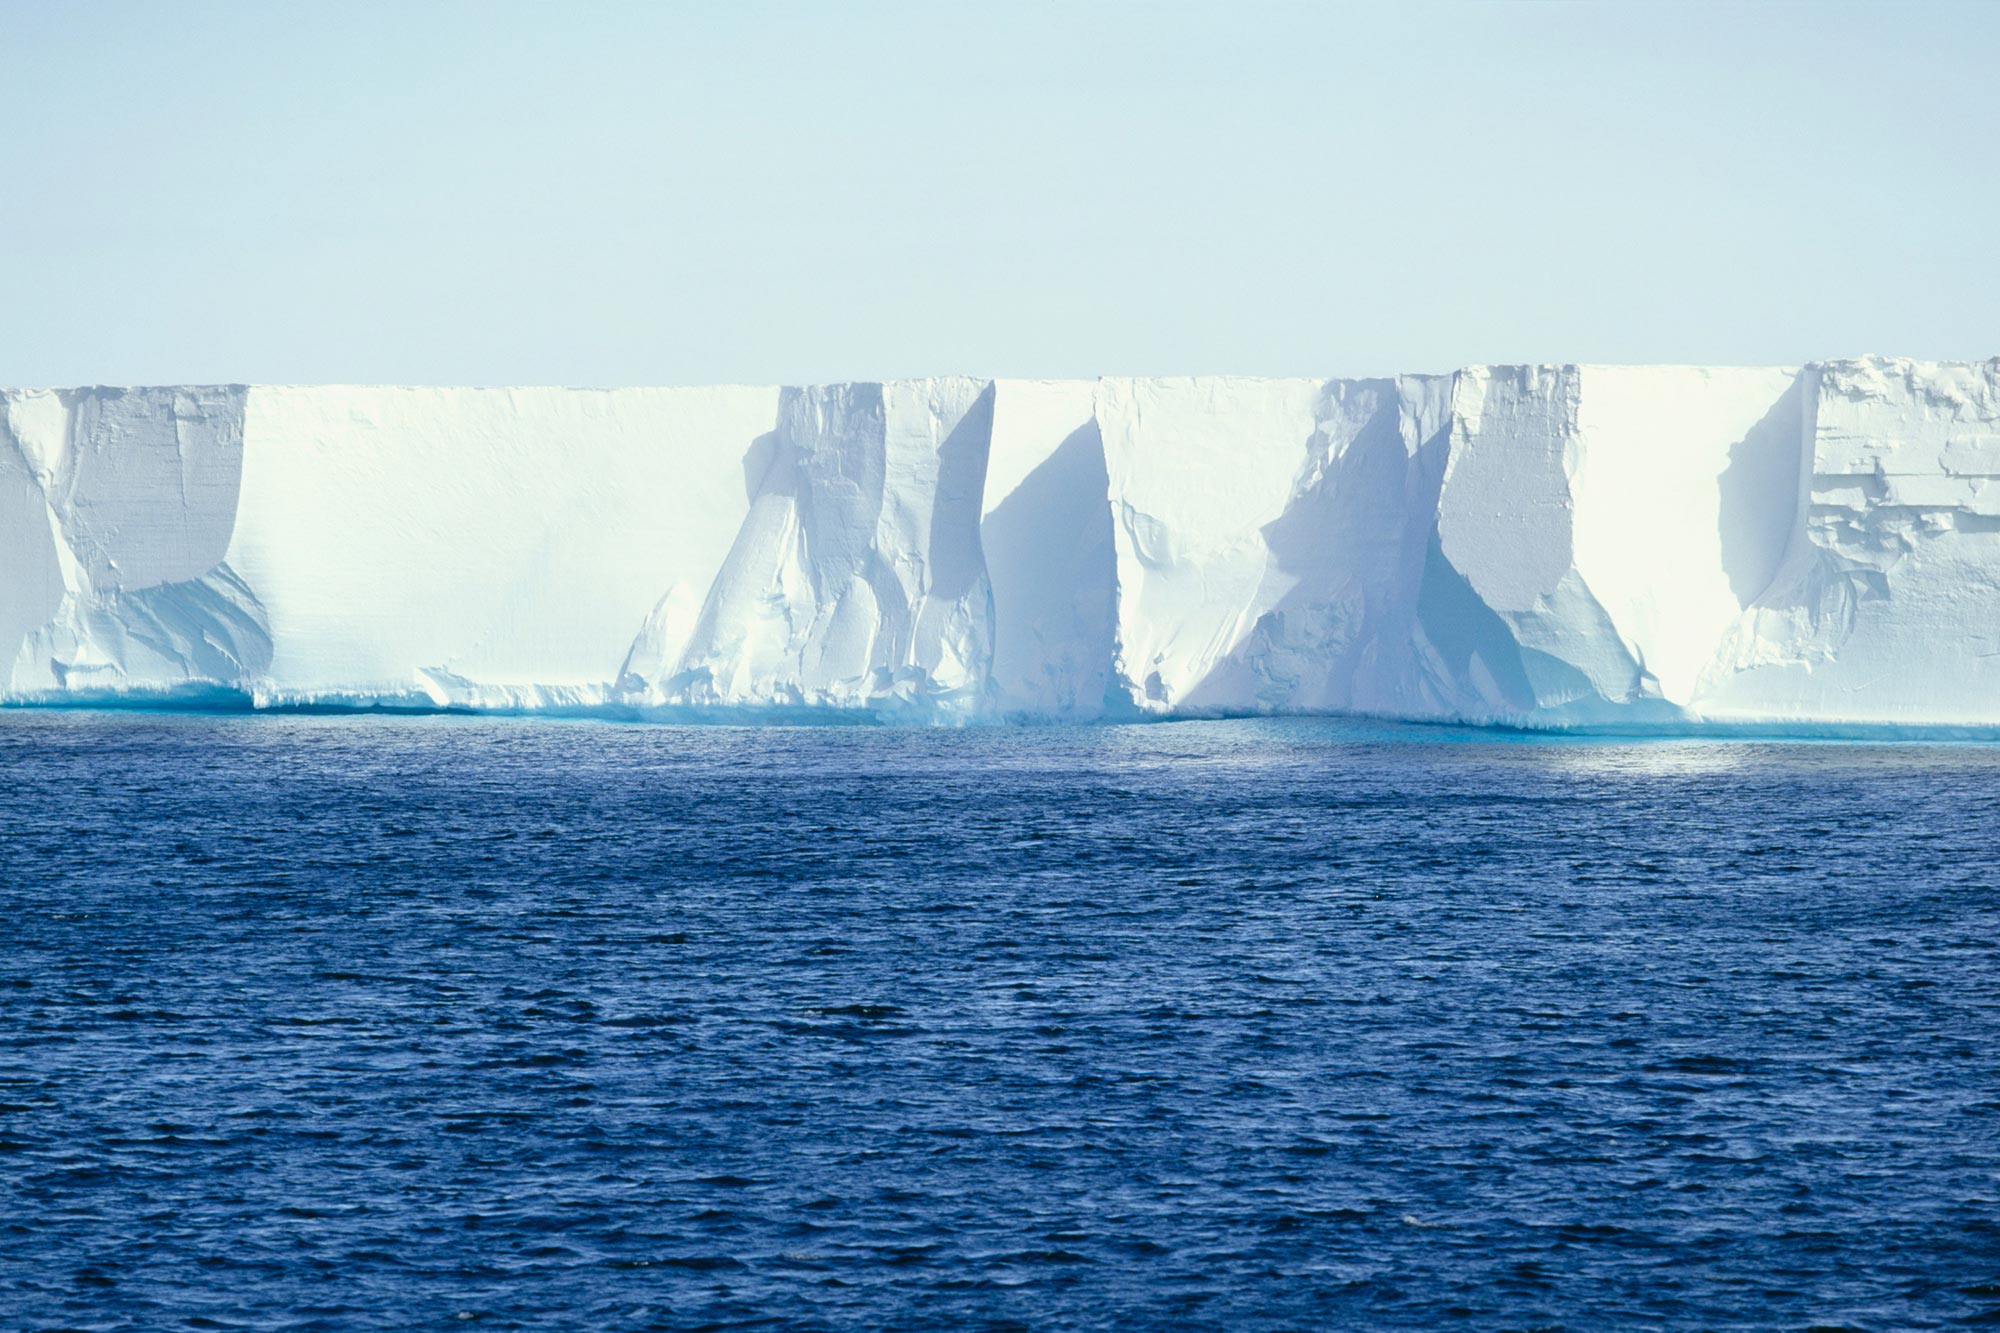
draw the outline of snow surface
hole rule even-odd
[[[1866,358],[1789,368],[1506,366],[1373,380],[1210,378],[1036,381],[957,378],[785,388],[581,390],[258,386],[0,390],[0,699],[19,703],[224,692],[256,703],[627,709],[669,716],[1076,719],[1315,711],[1534,725],[1761,723],[2000,726],[2000,365]]]

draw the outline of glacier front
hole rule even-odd
[[[605,710],[671,717],[1080,720],[1309,712],[1554,727],[1748,724],[2000,727],[2000,365],[1867,357],[1788,368],[1497,366],[1379,379],[1136,378],[1042,381],[961,377],[817,386],[597,390],[219,386],[0,390],[0,703],[199,698],[286,705]]]

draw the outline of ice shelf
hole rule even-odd
[[[1760,724],[2000,727],[2000,361],[1946,364],[1870,357],[1789,368],[1498,366],[1380,379],[939,379],[816,386],[598,390],[222,386],[0,390],[0,702],[221,697],[261,707],[309,704],[625,711],[669,716],[1073,720],[1313,712],[1543,726]]]

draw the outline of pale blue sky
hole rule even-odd
[[[959,371],[1021,375],[1217,372],[1360,374],[1519,360],[1783,362],[1868,351],[1971,359],[2000,351],[2000,4],[1402,4],[1396,5],[754,4],[94,3],[0,0],[0,383],[224,381],[610,384],[798,381]]]

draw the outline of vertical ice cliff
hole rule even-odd
[[[26,676],[41,669],[28,650],[28,640],[53,622],[71,584],[74,561],[62,540],[58,504],[54,496],[56,472],[67,454],[68,409],[55,392],[10,395],[0,403],[0,664],[10,688],[20,689]]]
[[[1203,378],[1159,381],[1102,380],[1095,405],[1105,452],[1116,557],[1117,633],[1113,663],[1115,700],[1126,708],[1166,713],[1205,687],[1211,702],[1218,694],[1243,695],[1246,681],[1217,677],[1261,613],[1270,552],[1266,532],[1284,513],[1304,464],[1321,386],[1314,381]]]
[[[229,558],[269,608],[274,650],[269,669],[246,684],[268,701],[388,699],[499,708],[604,703],[642,625],[699,604],[747,509],[744,455],[772,428],[780,396],[775,388],[571,390],[329,387],[250,389],[240,510]]]
[[[1749,602],[1712,665],[1698,698],[1701,713],[1715,717],[1863,718],[1916,723],[1987,724],[2000,720],[2000,360],[1975,365],[1869,358],[1812,365],[1802,374],[1803,447],[1793,454],[1792,515],[1771,578]]]
[[[1503,625],[1517,652],[1510,685],[1480,682],[1483,704],[1462,711],[1558,718],[1669,718],[1699,703],[1699,683],[1725,632],[1774,572],[1776,544],[1792,524],[1799,443],[1795,371],[1590,366],[1484,368],[1460,372],[1453,394],[1451,436],[1437,518],[1438,554]]]
[[[0,591],[0,652],[8,691],[89,694],[197,679],[239,679],[267,669],[272,651],[262,606],[225,560],[233,526],[242,466],[244,390],[238,387],[16,393],[0,401],[0,549],[7,561]]]
[[[993,706],[1005,716],[1089,718],[1102,711],[1110,685],[1116,614],[1114,546],[1104,448],[1094,412],[1095,387],[1090,381],[996,381],[994,413],[979,538],[992,589],[995,637],[990,678]]]
[[[873,706],[896,704],[968,713],[983,707],[992,652],[992,599],[978,531],[995,397],[991,383],[962,378],[785,390],[777,429],[766,445],[748,516],[709,592],[686,648],[661,677],[647,683],[651,701],[708,705]]]
[[[1211,379],[1101,381],[1096,408],[1105,443],[1117,555],[1118,624],[1113,709],[1141,712],[1318,711],[1426,712],[1434,703],[1414,636],[1415,602],[1442,469],[1447,377],[1354,381]]]
[[[0,700],[53,700],[219,688],[263,704],[320,701],[512,708],[589,707],[757,716],[850,712],[913,718],[1085,719],[1271,712],[1349,712],[1539,725],[1759,721],[2000,725],[2000,362],[1946,364],[1868,358],[1783,369],[1518,365],[1379,379],[912,380],[794,388],[648,389],[171,388],[0,391]]]

